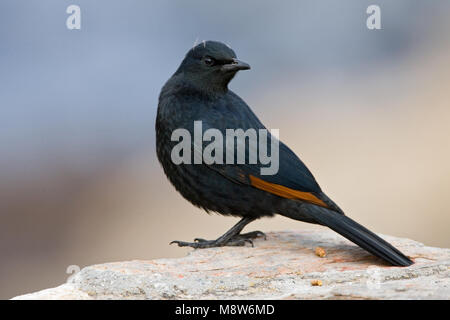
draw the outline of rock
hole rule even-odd
[[[293,231],[267,233],[267,240],[259,239],[254,242],[255,247],[228,247],[194,250],[184,258],[108,263],[86,267],[70,278],[68,282],[58,287],[16,297],[13,299],[450,299],[450,249],[427,247],[416,241],[388,236],[382,236],[415,261],[414,265],[404,268],[389,266],[330,230]],[[314,252],[319,247],[324,250],[325,254],[322,258]]]

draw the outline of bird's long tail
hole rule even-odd
[[[312,216],[317,222],[330,228],[374,255],[381,258],[395,266],[409,266],[413,264],[413,262],[401,252],[390,244],[363,226],[343,214],[324,208],[313,205],[308,207],[308,214]]]

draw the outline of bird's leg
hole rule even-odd
[[[255,218],[250,218],[244,217],[236,224],[224,234],[216,240],[208,240],[197,238],[192,242],[176,241],[172,241],[170,244],[174,243],[181,247],[188,246],[194,248],[208,248],[226,246],[243,246],[247,243],[249,243],[253,246],[252,240],[260,236],[266,238],[265,234],[260,231],[256,231],[243,234],[240,233],[246,225],[255,220]]]

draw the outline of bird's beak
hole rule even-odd
[[[233,71],[246,70],[250,69],[250,65],[244,62],[237,59],[233,59],[232,63],[224,64],[221,69],[223,71]]]

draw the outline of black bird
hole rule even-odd
[[[241,246],[264,233],[258,231],[242,234],[241,232],[246,225],[258,218],[279,214],[297,220],[327,226],[366,250],[395,266],[408,266],[414,263],[398,250],[375,234],[343,214],[345,213],[330,199],[326,196],[305,164],[283,143],[279,141],[279,171],[273,175],[261,175],[260,170],[263,166],[259,161],[255,164],[216,164],[192,164],[185,163],[175,164],[171,158],[172,149],[178,142],[171,139],[172,131],[182,127],[194,135],[194,121],[202,121],[202,129],[216,128],[225,135],[225,129],[266,129],[245,102],[228,88],[228,84],[239,70],[251,69],[249,65],[237,59],[235,52],[226,45],[215,41],[206,41],[190,49],[178,69],[163,87],[160,94],[156,122],[156,139],[157,155],[167,177],[177,190],[191,203],[205,210],[242,218],[236,225],[216,240],[195,239],[194,242],[172,241],[180,246],[187,246],[195,248],[207,248],[219,246]],[[193,154],[197,150],[192,142]]]

